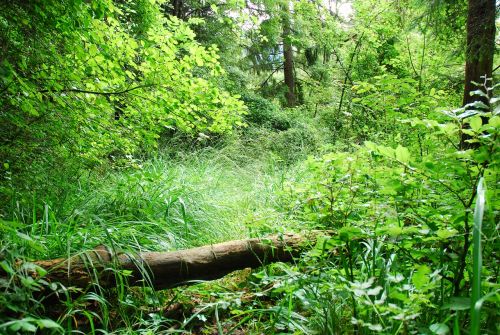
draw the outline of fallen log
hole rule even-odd
[[[75,255],[67,259],[63,258],[43,261],[32,262],[48,271],[44,279],[50,282],[59,282],[67,286],[74,286],[84,288],[91,284],[97,284],[103,287],[111,287],[116,286],[118,281],[125,277],[129,285],[137,286],[148,285],[156,289],[164,289],[186,284],[190,281],[203,280],[211,280],[220,278],[233,271],[246,268],[254,268],[273,262],[289,262],[316,239],[317,234],[312,233],[307,235],[290,234],[276,235],[264,238],[255,238],[231,241],[184,250],[169,252],[150,252],[133,254],[120,252],[114,253],[109,248],[101,247]]]

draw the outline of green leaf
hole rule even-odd
[[[456,236],[457,232],[455,230],[443,228],[444,229],[439,229],[436,233],[437,236],[441,239],[445,240],[450,238],[451,237]]]
[[[479,132],[482,125],[482,120],[480,116],[477,115],[471,118],[470,117],[469,123],[471,127],[472,130],[477,133]]]
[[[204,62],[202,58],[200,57],[196,57],[195,59],[196,65],[201,67],[202,66],[204,65]]]
[[[433,333],[434,334],[440,335],[444,335],[448,334],[450,330],[448,326],[446,324],[440,323],[434,323],[436,324],[432,324],[429,328]]]
[[[469,310],[471,306],[471,301],[469,297],[452,297],[449,301],[442,306],[442,309],[448,309],[456,311],[465,310]]]
[[[403,293],[395,291],[390,291],[389,296],[390,298],[398,300],[403,302],[407,302],[409,300],[407,296]]]
[[[380,286],[377,286],[377,287],[370,289],[367,291],[367,295],[372,296],[376,296],[384,289]]]
[[[498,116],[494,116],[490,118],[488,124],[491,126],[496,127],[500,127],[500,117]]]
[[[377,147],[380,153],[381,154],[385,156],[390,158],[394,158],[395,152],[395,151],[393,148],[385,146],[379,146]]]
[[[32,272],[36,272],[37,274],[41,276],[45,276],[47,274],[47,270],[34,263],[28,262],[24,262],[21,267],[24,270],[28,270]]]
[[[13,268],[12,268],[5,260],[0,262],[0,267],[7,273],[13,275],[15,272]]]
[[[364,235],[363,231],[360,228],[356,227],[350,226],[348,227],[344,227],[339,230],[339,235],[340,239],[344,241],[353,239],[354,238],[363,237]]]
[[[24,240],[29,244],[31,248],[35,249],[37,251],[41,252],[45,252],[44,246],[40,244],[34,240],[28,235],[21,232],[16,232],[16,235],[20,238]]]
[[[62,329],[62,328],[59,324],[52,320],[48,319],[39,319],[41,320],[36,320],[37,325],[38,324],[40,328],[47,328],[51,329],[54,328],[58,328]]]
[[[416,270],[412,277],[412,282],[415,286],[418,289],[422,289],[429,284],[429,274],[431,273],[431,269],[426,265],[419,265]]]
[[[373,142],[369,141],[365,141],[364,144],[366,148],[372,151],[377,151],[377,145]]]
[[[472,96],[479,96],[489,98],[487,94],[481,90],[479,89],[477,90],[476,90],[469,92],[469,95]]]
[[[410,160],[410,154],[409,150],[405,147],[398,145],[398,146],[395,151],[396,157],[397,160],[403,163],[408,164]]]
[[[11,325],[10,324],[9,329],[13,331],[17,331],[21,330],[24,332],[36,332],[37,328],[37,327],[30,322],[34,319],[30,318],[23,318],[25,319],[17,320],[13,321]]]
[[[32,116],[39,116],[39,114],[38,112],[28,100],[23,100],[20,107],[21,107],[22,110]]]
[[[403,228],[400,227],[395,225],[392,225],[390,226],[378,229],[377,232],[378,235],[388,235],[392,237],[396,237],[401,235],[403,232]]]
[[[92,57],[98,54],[99,52],[99,51],[96,45],[95,44],[91,44],[88,51],[90,56],[92,56]]]

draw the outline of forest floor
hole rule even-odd
[[[67,245],[73,246],[67,253],[74,253],[97,244],[113,244],[120,248],[147,251],[169,251],[210,244],[228,240],[261,236],[304,229],[303,223],[293,221],[286,211],[284,204],[280,202],[288,180],[299,178],[296,166],[284,164],[269,152],[261,151],[259,158],[250,157],[234,145],[220,148],[205,148],[179,155],[175,158],[160,157],[144,162],[140,168],[112,173],[103,177],[98,187],[88,185],[75,202],[72,226],[79,227],[78,231],[69,229]],[[116,323],[115,327],[151,328],[154,318],[171,320],[172,326],[169,331],[186,329],[193,334],[261,334],[265,331],[258,321],[247,323],[249,315],[273,313],[273,303],[260,290],[259,277],[267,276],[266,268],[255,274],[248,270],[238,271],[220,280],[158,292],[131,289],[132,300],[141,303],[139,309],[144,313],[143,326],[133,323],[126,325],[124,313],[128,309],[117,302],[118,309],[110,312],[111,323]],[[83,222],[95,222],[82,230]],[[251,305],[250,310],[244,311],[243,305]],[[85,241],[76,237],[86,235]]]
[[[18,246],[17,255],[30,259],[47,259],[76,254],[103,244],[125,251],[171,251],[235,239],[264,236],[269,234],[302,230],[302,224],[290,218],[281,199],[287,182],[300,177],[294,164],[284,164],[283,160],[269,151],[255,152],[243,149],[237,142],[215,148],[201,148],[162,154],[132,167],[82,178],[77,191],[65,197],[65,202],[58,213],[46,205],[43,220],[32,221],[27,235],[11,230],[11,240]],[[255,306],[257,315],[272,312],[274,307],[253,281],[264,276],[263,272],[237,271],[220,280],[158,292],[148,289],[120,288],[96,295],[89,292],[68,298],[64,307],[51,309],[50,318],[74,323],[68,327],[86,331],[103,326],[118,333],[138,332],[179,331],[183,329],[194,334],[239,334],[262,333],[258,322],[248,322],[249,311],[240,310],[241,304]],[[33,198],[33,206],[37,206],[42,199]],[[22,220],[27,213],[20,212],[16,215]],[[165,329],[165,318],[172,327]],[[244,331],[239,326],[246,322]]]
[[[2,269],[10,274],[12,283],[0,298],[8,314],[34,315],[2,324],[10,329],[45,327],[68,333],[141,334],[336,334],[348,331],[370,334],[385,327],[385,333],[398,333],[402,326],[401,315],[416,316],[420,307],[423,317],[411,327],[428,335],[431,328],[447,329],[452,309],[468,307],[470,302],[450,300],[436,293],[444,279],[423,262],[432,259],[437,238],[446,242],[457,233],[445,227],[432,233],[417,221],[412,225],[401,225],[393,197],[399,189],[406,167],[385,165],[381,159],[361,146],[332,145],[319,127],[309,132],[299,124],[284,131],[253,127],[212,147],[198,143],[165,145],[156,156],[139,158],[128,165],[82,175],[54,207],[38,195],[33,197],[31,206],[12,206],[14,222],[0,222],[5,241],[0,262]],[[338,234],[317,244],[292,263],[275,263],[253,270],[236,271],[221,279],[159,291],[146,287],[129,287],[124,280],[118,280],[115,288],[107,289],[95,284],[86,290],[77,290],[41,280],[35,281],[26,271],[35,269],[43,278],[44,270],[36,268],[28,261],[70,256],[103,244],[125,252],[172,251],[230,240],[318,229],[336,229]],[[408,160],[409,150],[399,146],[395,149],[366,142],[375,149]],[[445,204],[438,179],[434,189],[417,199],[419,208],[424,208],[426,197],[436,195]],[[468,327],[468,318],[457,315],[454,322],[464,329]],[[498,313],[487,303],[484,314],[493,317]],[[414,176],[413,188],[422,184],[421,176]],[[115,268],[109,268],[123,279],[128,275]],[[353,317],[353,311],[364,311],[359,321]],[[19,260],[24,260],[25,267],[14,270]],[[391,299],[399,304],[389,302],[387,292],[397,292]],[[309,133],[317,134],[317,142],[310,141]],[[38,293],[47,290],[52,293],[47,297]],[[388,316],[379,314],[379,309],[385,309]],[[379,178],[380,185],[373,184],[373,178]],[[345,223],[351,215],[353,224]],[[420,242],[425,248],[414,248]]]

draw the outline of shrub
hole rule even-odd
[[[281,131],[289,129],[291,126],[291,122],[288,116],[269,100],[255,94],[247,93],[242,96],[242,99],[248,108],[248,114],[245,116],[245,120],[250,124],[262,126]]]
[[[204,47],[195,40],[195,35],[188,25],[174,17],[164,18],[160,3],[150,1],[116,2],[102,0],[93,2],[51,1],[36,4],[32,2],[18,2],[9,6],[3,6],[0,15],[0,42],[6,51],[0,63],[0,138],[0,164],[9,165],[10,179],[0,174],[0,182],[42,191],[53,185],[47,175],[56,176],[62,169],[63,177],[72,181],[80,168],[93,168],[107,163],[110,156],[122,158],[130,157],[140,151],[149,152],[156,150],[160,136],[165,128],[172,128],[187,134],[231,132],[235,125],[241,124],[241,114],[246,111],[242,101],[219,88],[217,80],[223,73],[215,47]],[[0,200],[12,201],[1,196]]]
[[[309,154],[313,152],[318,148],[319,144],[318,136],[316,134],[316,129],[308,124],[299,123],[294,126],[284,131],[273,133],[270,142],[270,149],[287,164],[294,162],[301,158],[305,158]]]

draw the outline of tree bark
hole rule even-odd
[[[261,239],[257,238],[242,240],[237,240],[190,249],[170,252],[150,252],[133,255],[124,253],[115,253],[106,247],[102,246],[67,259],[63,258],[51,260],[32,262],[48,271],[44,279],[50,282],[59,282],[67,286],[74,286],[84,288],[91,284],[98,284],[103,287],[115,287],[119,281],[116,274],[121,273],[126,274],[129,285],[135,286],[148,285],[156,289],[163,289],[182,285],[194,280],[211,280],[220,278],[233,271],[250,267],[255,268],[265,264],[279,261],[284,262],[290,261],[315,240],[317,233],[313,233],[309,236],[293,234],[276,235]],[[37,271],[33,270],[32,277],[38,277]]]
[[[495,25],[496,9],[495,0],[469,0],[468,5],[467,30],[466,53],[465,78],[463,102],[463,106],[479,100],[489,106],[489,100],[485,97],[471,96],[471,92],[475,90],[481,89],[484,93],[489,94],[484,87],[479,87],[472,82],[484,83],[486,79],[480,77],[492,78],[494,49],[495,47]],[[461,147],[464,148],[468,146],[466,142],[468,136],[462,133],[461,142]]]
[[[293,55],[293,47],[290,39],[291,33],[290,12],[289,5],[283,7],[283,36],[283,46],[284,68],[284,81],[287,88],[286,97],[287,106],[292,107],[296,106],[297,102],[295,88],[294,64]]]
[[[165,10],[166,14],[174,16],[181,20],[185,20],[186,19],[185,14],[185,10],[184,1],[182,0],[169,0],[165,5]]]
[[[467,29],[467,41],[465,75],[465,85],[463,101],[463,106],[476,100],[478,97],[470,96],[470,92],[479,88],[471,82],[474,81],[482,84],[481,76],[492,77],[493,61],[495,38],[495,19],[496,13],[495,0],[469,0],[468,8]]]

